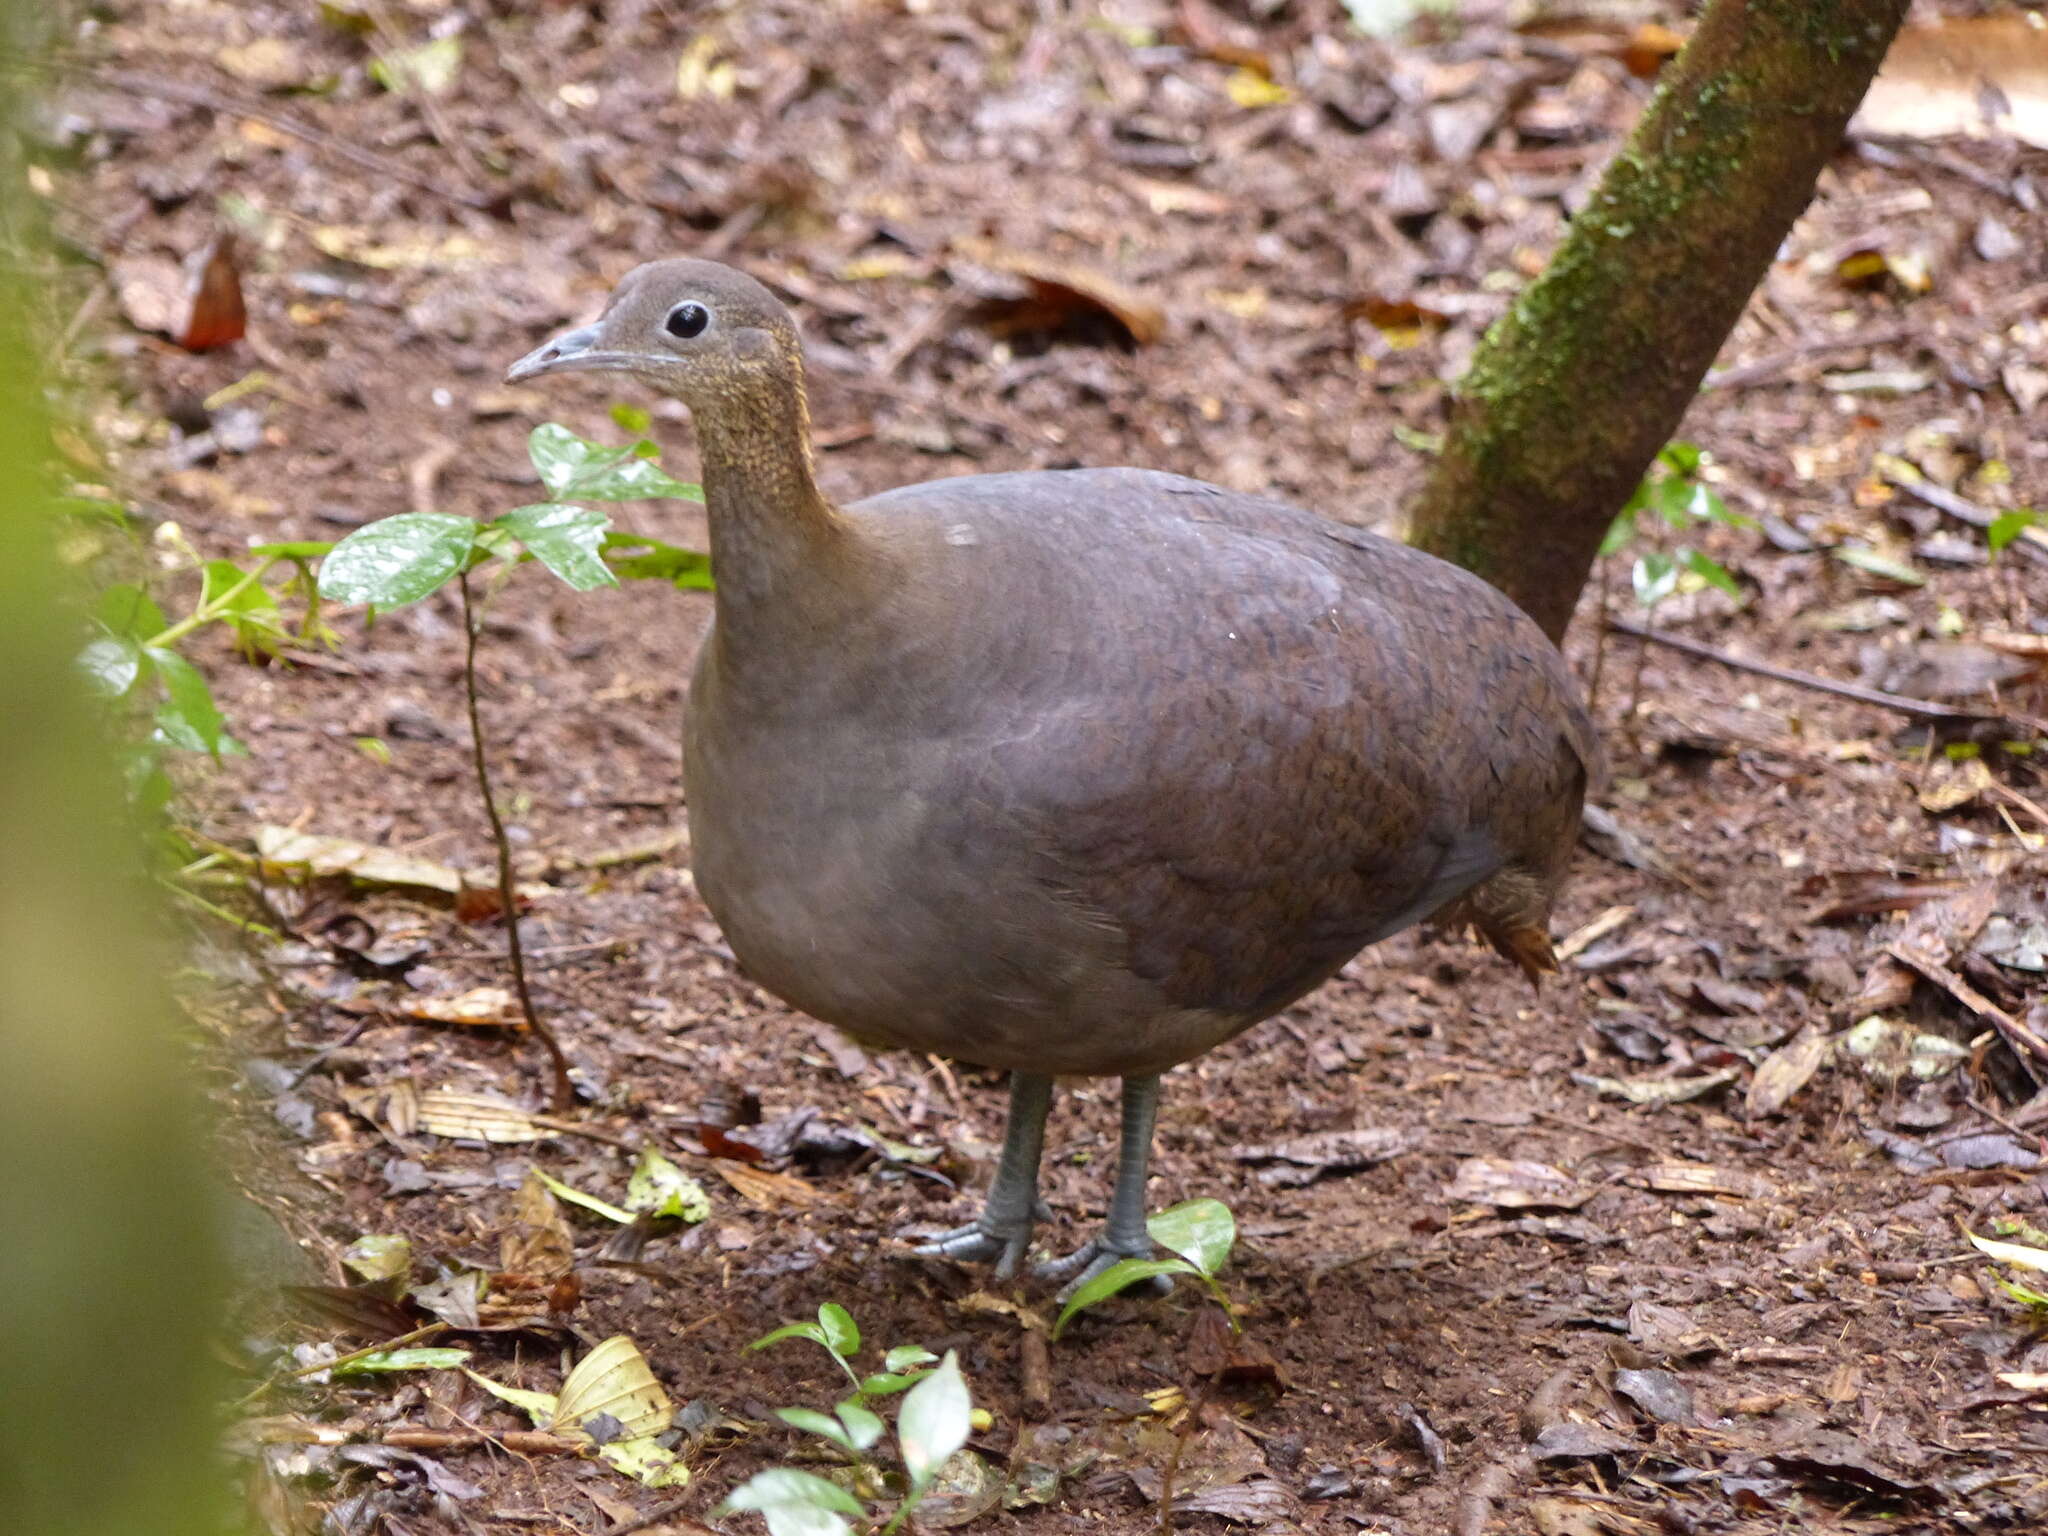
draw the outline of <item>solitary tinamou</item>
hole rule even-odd
[[[1267,1019],[1326,980],[1363,947],[1424,920],[1470,925],[1532,976],[1555,967],[1546,922],[1578,828],[1594,737],[1559,653],[1526,616],[1483,580],[1412,548],[1285,504],[1153,470],[1116,468],[977,475],[914,485],[837,507],[815,485],[799,338],[787,309],[760,283],[721,264],[683,259],[646,264],[623,278],[599,322],[562,333],[511,367],[512,383],[561,372],[619,371],[691,408],[699,439],[716,585],[715,616],[689,691],[684,776],[698,888],[749,975],[792,1005],[869,1043],[941,1054],[1012,1073],[1008,1132],[983,1214],[924,1250],[1014,1271],[1031,1238],[1046,1115],[1056,1074],[1123,1078],[1121,1154],[1106,1224],[1094,1242],[1048,1270],[1077,1286],[1119,1258],[1150,1252],[1143,1198],[1161,1074]]]

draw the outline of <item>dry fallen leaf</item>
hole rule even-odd
[[[497,1144],[538,1140],[555,1133],[537,1123],[526,1110],[506,1100],[449,1089],[433,1089],[419,1096],[417,1126],[426,1133],[456,1139],[472,1139]]]
[[[1110,319],[1137,345],[1150,345],[1164,336],[1165,313],[1158,305],[1105,274],[1083,265],[1046,259],[977,240],[955,242],[954,253],[969,262],[1022,280],[1028,290],[1023,298],[994,298],[980,307],[981,320],[996,334],[1001,336],[1057,330],[1091,315]]]
[[[1981,758],[1970,758],[1961,762],[1939,765],[1931,771],[1929,779],[1918,792],[1917,799],[1923,810],[1937,814],[1952,811],[1975,801],[1992,787],[1992,778],[1988,767]]]
[[[233,77],[266,90],[279,90],[298,84],[306,78],[307,72],[296,49],[282,37],[264,35],[245,43],[227,46],[219,50],[215,57],[220,68]]]
[[[1587,1202],[1595,1192],[1553,1166],[1536,1162],[1472,1157],[1461,1162],[1444,1194],[1448,1199],[1485,1204],[1506,1209],[1539,1207],[1573,1209]]]
[[[772,1211],[785,1207],[810,1208],[831,1203],[828,1195],[805,1180],[792,1175],[764,1170],[746,1163],[733,1162],[721,1159],[712,1164],[714,1169],[745,1201],[763,1210]]]
[[[1784,1046],[1773,1052],[1758,1067],[1747,1094],[1746,1111],[1752,1119],[1781,1113],[1792,1098],[1813,1076],[1828,1055],[1833,1040],[1823,1032],[1809,1027]]]
[[[2040,25],[2038,16],[2009,13],[1970,17],[1947,17],[1928,25],[1907,27],[1899,33],[1876,80],[1868,91],[1852,127],[1859,133],[1928,139],[1949,136],[2009,135],[2037,148],[2048,148],[2048,26]]]
[[[277,825],[260,825],[255,838],[257,854],[266,864],[301,868],[313,877],[344,874],[371,884],[436,890],[452,895],[462,890],[462,875],[452,867],[350,839],[312,834]]]
[[[524,1020],[516,998],[508,988],[487,986],[475,988],[452,997],[438,998],[415,998],[404,1003],[397,1011],[409,1017],[425,1021],[475,1027],[505,1027],[522,1025]]]
[[[224,234],[192,254],[182,266],[163,256],[147,254],[117,258],[109,268],[116,299],[125,317],[136,329],[163,335],[188,351],[201,352],[230,343],[243,337],[246,317],[235,262],[233,237]]]
[[[1674,1161],[1648,1165],[1627,1178],[1625,1182],[1636,1183],[1658,1192],[1727,1195],[1747,1199],[1762,1198],[1773,1193],[1772,1186],[1760,1176],[1746,1171],[1699,1163]]]

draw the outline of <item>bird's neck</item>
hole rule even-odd
[[[799,371],[751,376],[694,413],[699,439],[715,583],[718,642],[731,668],[742,669],[782,655],[785,647],[831,643],[830,632],[852,612],[864,584],[856,578],[867,562],[850,522],[819,490],[815,480],[808,412]]]

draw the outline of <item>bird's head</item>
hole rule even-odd
[[[794,323],[786,307],[758,281],[729,267],[698,259],[670,259],[641,265],[619,281],[599,321],[561,332],[511,366],[506,382],[523,383],[546,375],[573,372],[623,372],[691,407],[750,394],[749,384],[789,378],[799,367],[799,347]]]

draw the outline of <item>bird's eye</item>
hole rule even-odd
[[[694,338],[703,333],[710,321],[710,314],[705,305],[692,301],[679,304],[666,317],[665,328],[669,334],[682,339]]]

